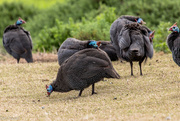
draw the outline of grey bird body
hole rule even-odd
[[[176,32],[172,32],[167,38],[167,44],[172,53],[172,56],[175,63],[179,66],[180,66],[180,33]]]
[[[67,38],[61,45],[58,51],[58,62],[60,66],[66,59],[67,59],[75,53],[79,51],[79,50],[83,50],[83,49],[87,48],[87,42],[85,41],[81,41],[77,39],[73,38]]]
[[[112,44],[112,42],[110,41],[101,41],[100,40],[101,44],[99,48],[106,52],[111,60],[112,61],[117,61],[118,59],[116,52],[116,50]]]
[[[21,58],[25,58],[25,59],[29,64],[29,62],[33,62],[32,53],[32,40],[29,32],[25,30],[21,27],[17,25],[11,25],[7,27],[4,32],[3,37],[3,45],[7,52],[11,55],[16,59],[17,59],[18,64],[20,59]]]
[[[147,57],[152,58],[153,56],[153,45],[148,36],[149,36],[148,31],[147,29],[137,23],[132,23],[124,26],[121,31],[118,35],[117,39],[113,40],[112,39],[114,48],[115,47],[117,54],[119,58],[124,60],[128,62],[130,62],[131,66],[131,75],[133,75],[132,64],[133,61],[138,61],[139,63],[140,69],[140,73],[142,76],[141,64]]]
[[[90,48],[89,49],[85,49],[78,52],[74,54],[66,60],[65,61],[61,66],[58,72],[56,80],[52,83],[51,84],[53,88],[53,91],[62,92],[67,92],[73,90],[80,90],[79,96],[81,96],[81,94],[83,90],[91,85],[92,85],[92,94],[94,94],[94,84],[104,78],[120,78],[120,77],[113,67],[111,62],[108,56],[105,52],[100,49],[96,49]]]
[[[90,41],[83,41],[73,38],[67,38],[61,45],[58,51],[58,61],[59,65],[62,65],[63,62],[71,56],[77,52],[84,49],[90,48],[92,47],[88,46],[88,42]],[[106,41],[98,41],[98,43],[100,42],[101,44],[101,46],[99,48],[103,50],[107,53],[111,60],[116,60],[118,59],[116,53],[115,49],[112,45],[111,42]]]
[[[112,40],[117,40],[118,36],[118,35],[123,27],[125,25],[133,23],[136,23],[136,21],[139,17],[124,15],[120,17],[113,22],[110,29],[110,38],[113,43],[114,41]]]

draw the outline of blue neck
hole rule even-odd
[[[142,19],[140,17],[137,21],[137,23],[141,23]]]
[[[22,22],[18,20],[16,23],[16,25],[21,25],[22,23]]]
[[[179,32],[179,27],[177,30],[178,34]]]
[[[50,94],[53,90],[53,88],[50,84],[49,87],[48,86],[47,90]]]
[[[173,28],[173,31],[179,33],[179,28],[177,26],[174,30]]]

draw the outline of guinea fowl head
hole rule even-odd
[[[153,40],[155,31],[151,32],[149,32],[149,37],[151,43],[152,41]]]
[[[89,40],[88,43],[87,47],[90,48],[98,48],[100,46],[100,42],[97,42],[93,40]]]
[[[144,22],[142,18],[138,18],[138,19],[139,20],[135,19],[136,22],[143,25],[144,24],[146,24],[146,22]]]
[[[24,21],[24,20],[19,17],[20,18],[16,21],[16,25],[20,25],[27,22]]]
[[[169,31],[178,32],[179,34],[179,29],[177,25],[177,22],[173,24],[169,29]]]
[[[47,86],[46,84],[47,93],[49,97],[50,95],[53,91],[53,87],[51,85]]]

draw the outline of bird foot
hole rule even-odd
[[[94,94],[98,94],[96,92],[92,92],[92,96]]]

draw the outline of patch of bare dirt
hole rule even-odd
[[[33,53],[33,59],[34,63],[41,62],[57,62],[58,61],[58,57],[57,53],[43,53],[37,52],[39,53]],[[8,54],[4,54],[6,55],[0,55],[0,63],[6,63],[13,64],[17,63],[17,60],[10,55]],[[25,59],[21,58],[20,61],[20,63],[27,63]]]

